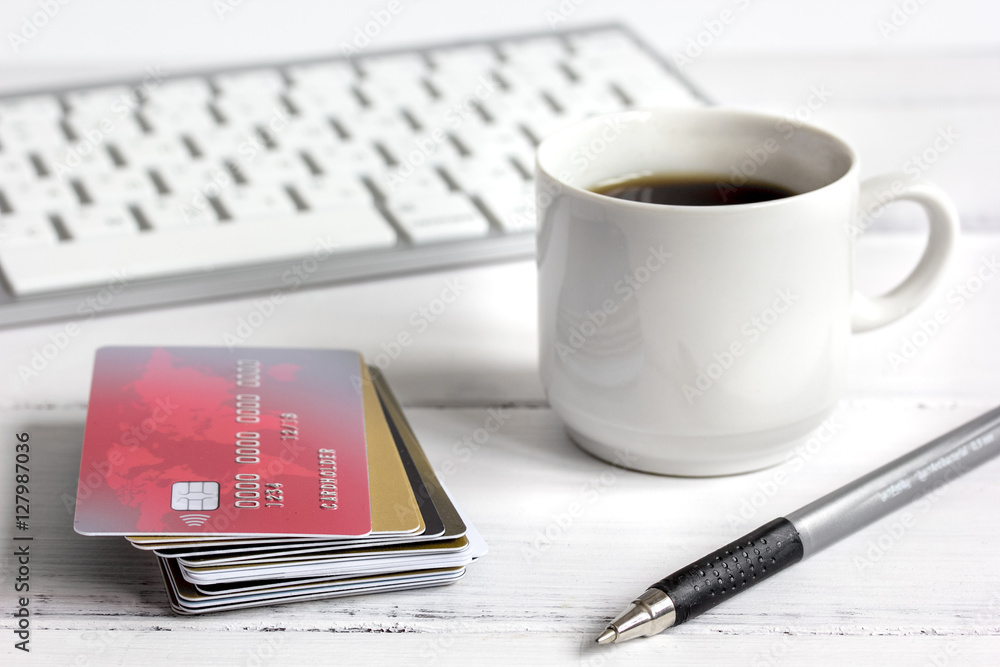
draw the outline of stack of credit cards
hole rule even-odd
[[[448,584],[462,578],[469,563],[486,553],[486,544],[459,512],[437,478],[383,377],[353,350],[187,347],[106,347],[97,352],[83,447],[74,529],[84,535],[119,535],[156,555],[173,611],[186,614]]]

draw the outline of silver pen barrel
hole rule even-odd
[[[996,408],[915,450],[793,512],[786,517],[799,533],[803,547],[803,558],[808,557],[884,516],[926,494],[988,460],[1000,454],[1000,408]]]

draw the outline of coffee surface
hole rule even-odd
[[[710,206],[733,205],[764,202],[792,196],[797,193],[782,186],[762,181],[748,180],[740,184],[732,183],[727,176],[700,174],[651,174],[599,184],[589,189],[596,193],[625,200],[647,203],[692,206]]]

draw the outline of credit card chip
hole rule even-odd
[[[171,508],[179,511],[202,510],[216,510],[219,506],[219,493],[220,487],[218,482],[193,481],[191,482],[176,482],[172,485]]]

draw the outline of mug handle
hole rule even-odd
[[[855,291],[852,298],[851,319],[852,332],[863,332],[883,326],[900,318],[913,310],[928,297],[943,275],[959,234],[959,216],[950,198],[937,186],[923,179],[915,180],[903,174],[878,175],[861,183],[857,218],[851,232],[852,240],[860,236],[870,223],[871,216],[885,205],[896,200],[914,201],[925,209],[929,222],[929,236],[923,253],[916,267],[897,287],[880,296],[868,297]]]

